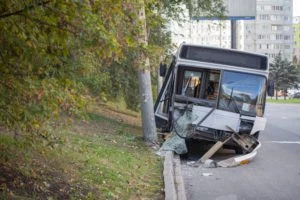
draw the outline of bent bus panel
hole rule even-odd
[[[234,50],[183,44],[178,50],[171,63],[162,88],[155,105],[155,114],[157,127],[167,131],[171,131],[176,121],[188,108],[196,118],[192,123],[193,130],[188,137],[212,141],[216,141],[226,137],[234,131],[241,134],[258,135],[259,131],[264,130],[266,123],[264,116],[265,104],[267,92],[268,64],[266,56],[252,53]]]

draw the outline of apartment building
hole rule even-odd
[[[171,37],[173,42],[177,46],[183,42],[208,46],[213,46],[217,47],[230,48],[231,42],[230,22],[224,20],[218,21],[220,20],[185,20],[187,21],[180,22],[172,21],[169,28],[171,33]]]
[[[252,21],[244,21],[244,50],[252,51],[263,54],[267,55],[270,59],[271,62],[280,51],[282,56],[288,60],[292,60],[293,54],[293,29],[292,24],[293,16],[292,12],[293,8],[293,0],[257,0],[257,9],[256,20]]]
[[[177,46],[178,46],[183,42],[208,46],[221,47],[226,48],[230,48],[231,44],[231,32],[230,21],[224,20],[190,20],[189,18],[188,11],[183,4],[182,8],[186,12],[181,13],[182,21],[171,21],[168,28],[170,30],[172,42]]]
[[[293,55],[293,47],[294,43],[293,38],[293,0],[256,0],[257,9],[256,18],[255,20],[238,21],[237,30],[237,48],[243,50],[264,54],[268,56],[271,62],[280,51],[284,58],[292,61]],[[177,45],[184,41],[190,43],[194,43],[203,45],[230,48],[231,46],[231,26],[229,20],[198,20],[200,21],[192,20],[187,20],[184,22],[172,22],[170,28],[173,42]]]

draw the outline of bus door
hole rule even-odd
[[[175,70],[175,62],[173,61],[169,68],[162,87],[159,94],[154,107],[155,117],[156,124],[157,128],[161,128],[162,130],[167,132],[170,131],[172,122],[172,111],[171,107],[172,101],[173,92],[175,77],[174,68]]]

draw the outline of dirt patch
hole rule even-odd
[[[59,178],[56,179],[55,182],[41,179],[43,177],[36,178],[25,175],[20,172],[14,167],[14,168],[0,164],[1,177],[0,178],[1,191],[5,196],[9,198],[13,198],[19,196],[28,197],[37,196],[42,199],[46,199],[49,197],[53,197],[59,199],[68,199],[70,196],[70,192],[71,188],[69,184]]]
[[[130,125],[135,126],[141,127],[141,120],[139,116],[129,115],[125,113],[121,112],[123,111],[118,111],[117,108],[111,108],[107,106],[103,106],[99,107],[95,107],[97,108],[93,109],[93,112],[101,114],[107,117],[107,118],[114,119],[120,122],[125,123]]]
[[[83,185],[78,183],[69,183],[63,173],[57,172],[53,170],[51,171],[42,167],[38,168],[36,167],[29,169],[27,174],[22,173],[16,165],[12,166],[6,164],[0,163],[0,198],[7,199],[20,199],[17,197],[27,198],[32,199],[30,198],[35,197],[38,199],[59,199],[82,198],[86,197],[91,190],[90,190]],[[39,171],[35,170],[39,168]]]

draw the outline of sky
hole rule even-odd
[[[300,16],[300,0],[293,0],[293,16]]]

